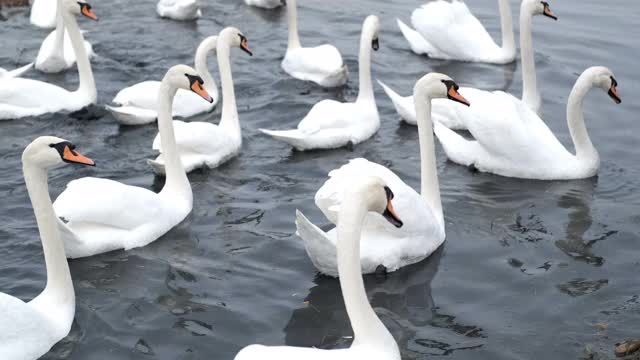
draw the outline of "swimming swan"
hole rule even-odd
[[[395,271],[401,267],[415,263],[427,257],[441,245],[445,238],[445,230],[437,171],[431,116],[431,99],[444,98],[470,105],[457,91],[458,87],[447,75],[432,73],[421,78],[414,87],[414,93],[419,100],[416,104],[420,149],[421,195],[406,184],[395,174],[385,167],[362,158],[355,159],[338,169],[330,172],[330,177],[314,196],[316,204],[328,219],[334,224],[338,224],[337,211],[341,208],[344,195],[351,188],[355,178],[362,175],[377,176],[383,179],[396,193],[395,209],[404,222],[404,226],[400,229],[390,226],[378,216],[368,215],[363,228],[363,240],[361,248],[362,273],[373,273],[381,265],[388,271]],[[301,212],[297,211],[296,222],[298,235],[303,239],[307,253],[316,267],[321,273],[335,277],[339,273],[336,264],[336,232],[335,228],[326,233],[310,222]]]
[[[27,189],[34,211],[42,243],[46,267],[46,285],[44,290],[29,303],[4,293],[0,293],[0,353],[4,360],[31,360],[36,359],[48,352],[51,347],[69,333],[75,314],[75,294],[62,240],[48,190],[48,170],[68,163],[75,163],[94,166],[94,162],[78,153],[74,145],[65,140],[50,136],[43,136],[36,139],[26,147],[22,155],[23,171]]]
[[[247,5],[259,7],[269,9],[273,9],[283,5],[287,5],[285,0],[244,0]]]
[[[299,150],[326,149],[338,148],[350,144],[357,144],[370,138],[379,128],[380,122],[371,81],[371,49],[377,50],[379,45],[378,37],[379,27],[379,18],[372,15],[366,18],[363,24],[359,54],[359,94],[355,102],[343,103],[333,100],[324,100],[314,105],[304,119],[298,124],[297,129],[289,130],[273,130],[259,129],[264,133],[289,144]]]
[[[202,14],[198,4],[198,0],[159,0],[156,8],[158,15],[164,18],[170,18],[174,20],[184,21],[189,20],[194,20],[202,16]]]
[[[83,38],[76,21],[75,16],[80,14],[97,21],[96,15],[92,12],[91,7],[88,3],[71,0],[58,0],[59,6],[63,9],[62,14],[74,50],[76,54],[79,77],[79,88],[75,91],[69,91],[63,88],[41,81],[22,78],[12,78],[0,80],[0,120],[34,116],[61,111],[76,111],[96,102],[96,89],[92,71],[87,54],[83,45]]]
[[[532,19],[534,15],[543,15],[557,20],[548,3],[543,3],[538,0],[524,0],[521,7],[520,20],[520,39],[523,85],[522,101],[532,110],[541,115],[541,98],[537,84],[532,36]],[[451,129],[466,129],[466,118],[473,116],[474,107],[470,108],[443,100],[435,100],[432,108],[434,119]],[[412,96],[403,97],[383,83],[378,81],[393,103],[396,110],[403,120],[412,125],[416,125],[415,109]],[[479,101],[487,91],[462,86],[459,91],[471,102]],[[461,33],[457,29],[455,33]]]
[[[247,45],[247,39],[237,28],[227,27],[221,31],[218,37],[217,54],[223,97],[221,120],[218,125],[207,122],[185,122],[174,119],[173,124],[178,152],[182,163],[187,173],[197,168],[204,167],[214,168],[238,154],[241,148],[242,138],[230,65],[230,53],[231,47],[238,47],[250,55],[252,54]],[[156,159],[148,161],[155,173],[164,174],[164,153],[162,145],[162,137],[159,133],[155,138],[153,144],[153,149],[162,152]]]
[[[374,218],[388,222],[390,226],[401,227],[403,222],[394,211],[394,203],[401,198],[399,194],[394,197],[394,188],[377,177],[363,177],[356,180],[344,195],[344,201],[340,209],[337,233],[337,252],[336,257],[340,278],[340,284],[347,313],[354,333],[353,342],[349,348],[330,350],[300,347],[251,345],[244,348],[236,355],[235,360],[291,360],[295,359],[324,360],[400,360],[401,356],[396,341],[378,317],[368,301],[360,268],[361,233],[366,234],[365,226],[369,218]],[[362,239],[363,246],[368,239]]]
[[[448,158],[453,162],[467,166],[472,165],[480,171],[511,177],[546,180],[561,180],[587,178],[595,175],[599,167],[600,158],[590,139],[585,125],[582,105],[589,90],[595,87],[603,89],[617,103],[622,102],[616,88],[618,84],[610,70],[603,67],[591,67],[583,72],[576,82],[569,97],[567,107],[567,122],[576,153],[572,154],[565,148],[546,125],[543,120],[511,95],[501,92],[496,92],[477,101],[476,117],[468,123],[468,129],[474,139],[468,140],[436,122],[434,130],[443,147]],[[502,103],[510,103],[511,107],[504,107]]]
[[[176,65],[169,69],[164,78],[158,94],[159,112],[158,126],[163,136],[163,148],[167,165],[167,175],[165,185],[159,193],[142,188],[123,184],[119,182],[106,179],[87,177],[71,181],[55,201],[53,206],[60,219],[67,257],[74,258],[89,256],[118,249],[128,249],[144,246],[154,241],[178,224],[191,212],[193,200],[191,187],[178,155],[171,123],[171,102],[178,88],[190,89],[211,103],[211,98],[203,87],[203,81],[194,69],[185,65]]]

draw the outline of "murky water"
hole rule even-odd
[[[370,12],[382,17],[381,50],[373,55],[373,75],[407,95],[418,77],[431,70],[447,73],[460,83],[489,89],[498,88],[521,93],[520,66],[497,66],[435,61],[413,55],[395,24],[396,16],[406,21],[420,1],[299,0],[302,44],[314,45],[329,41],[340,49],[352,72],[348,88],[328,91],[287,77],[279,67],[286,45],[285,10],[265,11],[248,7],[240,0],[202,1],[204,17],[193,25],[157,19],[153,0],[93,2],[99,22],[80,21],[99,56],[93,63],[101,105],[110,101],[120,88],[147,79],[159,79],[173,63],[193,63],[193,52],[201,40],[232,24],[247,34],[254,58],[234,49],[232,63],[244,143],[241,155],[222,167],[190,174],[195,200],[193,212],[185,222],[148,247],[125,252],[119,251],[70,262],[77,295],[76,321],[70,334],[45,359],[231,359],[242,346],[255,343],[326,347],[348,346],[351,332],[336,280],[317,276],[295,232],[294,209],[302,209],[316,224],[328,224],[312,202],[328,171],[357,156],[385,164],[413,186],[419,187],[419,160],[416,128],[401,124],[380,87],[375,89],[383,126],[373,138],[351,150],[299,153],[259,133],[258,128],[292,128],[316,101],[327,98],[354,99],[357,93],[357,52],[361,22]],[[565,122],[565,101],[578,74],[591,65],[606,65],[615,72],[624,103],[618,106],[596,89],[584,103],[588,128],[603,161],[598,178],[565,182],[522,181],[471,172],[447,161],[438,145],[438,164],[447,228],[447,241],[438,252],[425,261],[382,278],[366,277],[370,300],[399,343],[404,359],[425,359],[443,355],[451,359],[579,359],[587,356],[587,347],[600,359],[613,358],[613,343],[638,334],[640,318],[640,212],[638,146],[640,106],[635,98],[640,90],[638,74],[640,7],[635,0],[599,1],[549,1],[560,20],[534,19],[534,42],[546,121],[565,144],[571,144]],[[54,198],[72,178],[94,175],[158,190],[163,182],[153,176],[144,159],[155,157],[150,147],[157,127],[119,127],[111,116],[97,110],[97,117],[75,118],[62,114],[0,123],[0,197],[0,290],[29,301],[43,289],[45,271],[36,225],[21,174],[20,153],[35,136],[53,134],[72,140],[100,165],[94,168],[67,167],[51,172],[50,187]],[[6,20],[0,22],[0,67],[11,68],[32,60],[45,33],[29,26],[27,9],[4,9]],[[474,0],[467,3],[495,37],[499,39],[499,20],[495,0]],[[29,76],[71,87],[78,81],[74,70],[62,75],[47,76],[33,72]],[[219,119],[219,110],[197,119],[212,121]]]

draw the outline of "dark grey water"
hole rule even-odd
[[[244,141],[241,155],[218,169],[190,173],[195,200],[193,213],[184,223],[148,247],[125,252],[120,251],[70,262],[77,295],[76,321],[70,334],[45,359],[231,359],[242,346],[255,343],[326,347],[348,346],[351,333],[336,279],[318,277],[294,231],[294,209],[301,209],[316,223],[327,224],[312,202],[328,171],[360,155],[386,165],[415,187],[419,187],[419,160],[416,127],[402,125],[382,90],[375,88],[383,126],[373,138],[353,149],[294,154],[288,147],[258,133],[257,128],[292,128],[316,101],[327,98],[354,99],[357,93],[357,49],[363,17],[374,12],[382,19],[381,50],[373,56],[373,74],[407,95],[416,79],[431,70],[447,73],[460,83],[521,93],[520,66],[504,67],[428,60],[414,55],[394,23],[396,16],[406,20],[420,1],[301,0],[299,12],[302,44],[314,45],[329,41],[340,49],[352,71],[348,88],[328,91],[287,77],[279,67],[286,45],[285,10],[265,11],[248,7],[240,0],[202,1],[204,18],[192,25],[157,19],[154,0],[93,2],[99,22],[80,21],[99,56],[93,63],[101,105],[111,100],[120,88],[145,79],[159,79],[172,64],[191,62],[199,41],[231,24],[244,31],[256,56],[251,58],[234,49],[232,63]],[[581,359],[589,348],[601,359],[613,358],[613,343],[638,334],[640,318],[640,208],[638,146],[640,81],[638,77],[640,6],[635,0],[598,1],[550,0],[559,22],[537,17],[534,32],[538,75],[543,94],[545,119],[565,144],[571,144],[565,122],[565,103],[573,82],[586,67],[605,64],[615,72],[624,102],[618,106],[597,89],[585,103],[588,128],[603,160],[598,178],[565,182],[520,181],[470,172],[447,161],[438,146],[438,165],[447,226],[447,242],[430,259],[382,278],[366,277],[369,298],[399,343],[404,359],[424,359],[440,356],[455,359]],[[54,198],[72,178],[94,175],[158,190],[161,185],[147,166],[156,126],[119,127],[111,116],[103,113],[96,119],[79,119],[63,114],[0,123],[0,198],[0,290],[29,301],[43,289],[45,272],[40,241],[20,170],[21,150],[35,137],[50,133],[73,141],[100,165],[94,169],[68,167],[51,172],[50,188]],[[7,20],[0,22],[0,66],[10,68],[32,60],[45,33],[29,26],[27,9],[4,10]],[[500,38],[496,0],[475,0],[468,4],[496,38]],[[62,75],[46,76],[32,72],[30,76],[71,87],[78,81],[74,70]],[[210,119],[219,119],[219,108]],[[607,324],[605,332],[595,324]]]

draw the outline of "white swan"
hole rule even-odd
[[[242,138],[230,65],[230,53],[231,47],[238,47],[250,55],[252,54],[247,45],[247,39],[237,28],[228,27],[219,32],[217,44],[217,57],[223,97],[221,120],[218,125],[207,122],[186,122],[174,120],[173,124],[178,152],[184,168],[187,173],[197,168],[204,167],[215,168],[239,153],[242,142]],[[148,160],[155,173],[164,174],[165,155],[162,144],[162,134],[160,133],[154,138],[153,149],[161,152],[155,160]]]
[[[273,9],[286,4],[286,0],[244,0],[247,5],[259,7],[269,9]]]
[[[394,199],[393,186],[376,177],[364,177],[356,179],[344,195],[344,201],[338,214],[337,243],[337,254],[333,261],[337,261],[343,298],[354,335],[350,348],[330,350],[284,346],[273,346],[251,345],[244,348],[236,355],[235,360],[292,360],[297,359],[330,360],[400,360],[401,356],[396,341],[378,317],[368,301],[360,269],[361,248],[368,241],[366,228],[368,220],[374,217],[381,221],[389,221],[388,226],[402,226],[402,222],[394,212],[392,202],[401,201],[399,194]]]
[[[335,46],[327,44],[314,47],[302,47],[299,39],[297,23],[297,15],[296,0],[287,0],[288,36],[288,47],[284,58],[281,64],[283,70],[293,77],[305,81],[311,81],[324,87],[336,87],[344,85],[347,81],[348,77],[348,72],[347,67],[343,62],[342,56]]]
[[[159,0],[156,8],[158,15],[164,18],[169,18],[180,21],[193,20],[202,16],[200,8],[198,4],[198,0]]]
[[[31,5],[30,18],[30,23],[35,26],[46,29],[52,29],[56,27],[56,13],[58,4],[56,0],[33,0]]]
[[[420,149],[421,193],[420,195],[390,170],[383,166],[361,158],[352,160],[347,164],[336,170],[330,171],[330,177],[315,195],[315,203],[332,223],[338,224],[337,211],[341,208],[345,194],[351,188],[355,178],[364,175],[377,176],[383,179],[395,192],[398,198],[394,202],[397,213],[404,220],[404,227],[400,229],[392,227],[380,217],[371,215],[365,220],[361,250],[362,273],[373,273],[381,264],[388,271],[393,271],[426,258],[441,245],[445,237],[445,230],[436,165],[435,148],[433,138],[431,115],[431,101],[436,98],[446,98],[469,105],[467,101],[457,92],[458,87],[447,75],[432,73],[426,75],[417,82],[414,88],[414,93],[420,101],[416,103]],[[336,266],[336,233],[335,228],[326,233],[310,222],[299,210],[296,219],[297,233],[303,240],[308,254],[319,271],[327,275],[336,276],[338,272]]]
[[[0,353],[3,359],[12,360],[31,360],[36,359],[48,352],[51,347],[69,333],[75,314],[75,294],[62,240],[48,190],[48,170],[68,163],[78,163],[88,165],[94,165],[93,161],[77,153],[74,145],[65,140],[49,136],[43,136],[36,139],[25,148],[22,157],[24,178],[34,211],[42,243],[46,267],[46,287],[34,300],[26,303],[19,299],[4,293],[0,293]]]
[[[155,122],[157,117],[158,98],[157,94],[161,85],[160,81],[151,80],[138,83],[120,90],[112,101],[116,106],[105,106],[113,115],[118,122],[125,125],[140,125]],[[207,67],[207,55],[216,48],[217,36],[210,36],[203,40],[198,47],[195,54],[195,69],[205,81],[204,87],[213,99],[212,103],[203,102],[200,96],[191,91],[179,89],[173,101],[173,116],[185,118],[199,114],[212,111],[218,101],[219,96],[217,86]]]
[[[19,77],[26,72],[32,68],[34,64],[33,63],[29,63],[29,64],[23,66],[19,68],[12,70],[8,70],[1,68],[0,69],[0,79],[8,78]]]
[[[83,38],[76,21],[75,16],[80,14],[95,20],[96,16],[92,11],[89,4],[72,0],[58,0],[60,5],[64,10],[62,14],[75,52],[77,56],[77,62],[79,77],[79,88],[75,91],[69,91],[65,89],[45,82],[21,78],[11,78],[0,81],[0,120],[42,115],[42,114],[63,111],[76,111],[96,102],[96,88],[90,63],[83,44]]]
[[[557,20],[550,8],[548,3],[537,0],[523,0],[520,15],[520,39],[523,85],[522,101],[536,113],[541,114],[541,97],[537,85],[533,45],[532,40],[532,19],[534,15],[544,15]],[[444,100],[436,100],[433,104],[433,113],[434,119],[451,129],[466,129],[466,119],[473,116],[476,107],[467,107]],[[396,110],[404,121],[411,125],[416,125],[415,109],[412,96],[403,97],[383,83],[379,81],[385,92],[391,99]],[[490,92],[467,87],[461,87],[460,91],[469,101],[474,102],[479,101]],[[461,31],[456,29],[456,33]]]
[[[63,235],[67,257],[73,258],[89,256],[118,249],[128,249],[144,246],[157,239],[183,220],[192,210],[192,191],[178,155],[171,123],[171,102],[178,88],[189,89],[199,94],[208,101],[212,100],[202,87],[203,81],[191,67],[184,65],[177,65],[169,69],[163,80],[159,92],[159,112],[158,126],[163,136],[163,148],[167,165],[167,177],[163,189],[158,193],[142,188],[123,184],[119,182],[100,178],[86,177],[70,182],[54,203],[54,209],[61,220],[59,224],[63,230]]]
[[[65,31],[64,20],[61,12],[56,15],[56,29],[51,32],[43,41],[37,55],[35,63],[35,68],[40,71],[47,73],[56,73],[70,68],[76,63],[76,55],[73,49],[72,43],[67,31]],[[92,45],[88,41],[84,40],[83,42],[86,53],[90,58],[94,56]]]
[[[450,160],[463,165],[472,165],[479,170],[504,176],[522,178],[546,180],[561,180],[586,178],[596,175],[601,160],[590,139],[584,121],[582,106],[586,95],[592,87],[603,88],[616,103],[622,102],[616,89],[617,83],[611,71],[603,67],[593,67],[584,71],[577,81],[568,99],[567,112],[567,122],[574,145],[576,154],[570,153],[552,133],[543,120],[511,95],[501,92],[496,92],[473,105],[480,107],[475,111],[476,117],[468,123],[468,129],[475,140],[468,140],[447,128],[436,123],[435,132]],[[501,104],[509,102],[512,106],[506,107]],[[495,103],[501,101],[500,107]]]
[[[411,19],[412,24],[416,30],[411,29],[401,21],[397,20],[398,25],[414,52],[418,54],[425,54],[432,58],[503,64],[514,62],[516,54],[511,9],[509,0],[498,0],[501,19],[502,37],[502,46],[497,45],[480,22],[469,10],[464,2],[457,0],[450,2],[442,0],[436,0],[428,3],[414,10]]]
[[[372,15],[366,18],[363,24],[359,54],[359,92],[357,100],[352,103],[343,103],[333,100],[324,100],[314,105],[302,121],[298,124],[297,129],[289,130],[273,130],[259,129],[264,133],[289,144],[299,150],[326,149],[337,148],[350,144],[356,144],[368,139],[379,129],[380,122],[371,81],[371,48],[378,50],[379,18]]]

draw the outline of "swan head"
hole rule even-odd
[[[196,71],[191,67],[183,64],[171,67],[165,76],[162,82],[168,82],[173,88],[191,91],[202,97],[202,98],[211,103],[213,102],[213,98],[209,94],[204,88],[204,81]]]
[[[618,83],[612,71],[605,67],[597,66],[588,69],[584,72],[593,80],[591,80],[594,86],[598,87],[604,90],[613,100],[616,104],[620,104],[622,101],[617,89]]]
[[[521,5],[523,9],[528,9],[532,15],[542,15],[550,18],[557,21],[557,17],[550,8],[550,4],[546,1],[536,0],[523,0],[522,5]]]
[[[458,91],[459,87],[449,76],[438,73],[429,73],[418,80],[414,88],[414,92],[416,99],[422,98],[421,101],[430,101],[431,99],[442,98],[446,98],[450,100],[455,101],[467,106],[470,106],[469,101],[464,98]]]
[[[23,163],[27,163],[34,164],[44,169],[54,168],[69,163],[75,163],[84,165],[95,166],[95,162],[76,151],[76,146],[67,140],[51,136],[41,136],[29,144],[23,152],[22,157]]]
[[[234,27],[228,27],[224,29],[219,33],[220,43],[227,43],[231,47],[238,47],[245,52],[251,56],[252,56],[252,51],[248,48],[246,36],[238,29]]]
[[[400,228],[404,225],[393,208],[392,201],[394,197],[394,193],[381,178],[373,176],[366,176],[359,180],[354,187],[353,195],[357,196],[360,202],[363,202],[369,211],[379,213],[388,221],[396,227]]]
[[[371,40],[371,46],[374,51],[377,51],[379,48],[379,36],[380,22],[378,17],[374,15],[369,15],[365,20],[363,24],[363,32],[370,36]]]
[[[70,14],[78,16],[78,15],[82,15],[93,20],[97,21],[98,19],[94,12],[92,10],[92,6],[88,3],[83,1],[73,0],[62,0],[62,4],[64,7]]]

